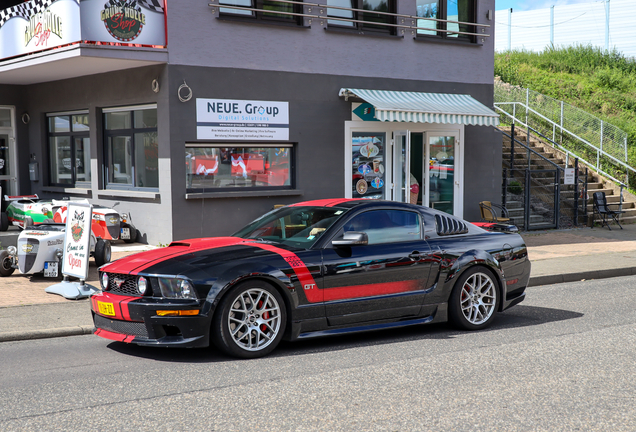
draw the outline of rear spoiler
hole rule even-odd
[[[471,222],[475,225],[479,227],[488,231],[505,232],[519,232],[518,228],[514,225],[507,224],[503,223],[483,222]]]
[[[37,194],[32,195],[12,196],[4,195],[4,200],[8,202],[11,201],[16,201],[24,199],[39,200],[39,198]]]

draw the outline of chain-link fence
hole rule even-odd
[[[532,90],[511,85],[496,79],[494,89],[494,101],[501,114],[501,123],[511,124],[513,120],[533,129],[545,138],[549,139],[600,172],[628,184],[631,176],[633,185],[635,171],[629,164],[627,146],[627,133],[620,129],[580,109]]]

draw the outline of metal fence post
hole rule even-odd
[[[563,129],[564,111],[564,103],[565,102],[561,101],[560,120],[560,145],[563,145]]]
[[[557,167],[555,175],[555,201],[554,205],[555,211],[555,221],[556,229],[559,229],[560,219],[560,169]]]
[[[529,227],[530,213],[530,170],[526,168],[525,173],[525,185],[524,190],[525,188],[524,205],[524,222],[525,230],[527,231],[531,228]]]
[[[578,202],[579,196],[579,175],[578,158],[575,158],[574,164],[575,174],[574,185],[575,183],[574,200],[574,207],[573,224],[575,227],[578,226],[578,210],[579,200]]]
[[[504,208],[506,207],[507,197],[507,185],[508,171],[505,167],[503,170],[502,189],[502,197],[501,201]]]
[[[528,122],[529,102],[529,88],[526,88],[526,107],[525,113],[526,111],[525,121],[526,125],[530,124]]]
[[[513,119],[513,123],[511,129],[511,143],[510,164],[510,168],[514,170],[515,144],[515,124]]]

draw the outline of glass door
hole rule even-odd
[[[3,195],[17,195],[16,182],[16,174],[15,143],[13,129],[13,109],[0,107],[0,185]]]
[[[393,200],[400,202],[410,202],[410,135],[409,131],[396,131],[392,133],[394,137],[393,154]]]
[[[427,179],[426,190],[426,201],[429,207],[451,214],[456,214],[459,187],[460,183],[459,179],[456,175],[457,155],[458,136],[454,134],[436,134],[430,133],[427,137],[426,159],[427,161],[425,178]]]
[[[387,193],[386,175],[385,173],[387,156],[386,143],[387,132],[352,132],[352,181],[351,188],[352,198],[378,199],[390,199],[390,193]]]

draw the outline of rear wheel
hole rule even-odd
[[[0,250],[0,276],[9,276],[16,270],[12,266],[12,261],[9,254],[6,250]]]
[[[102,239],[98,239],[95,248],[94,257],[96,265],[99,267],[111,261],[111,247],[110,242],[106,241]]]
[[[459,278],[452,292],[449,302],[449,315],[452,322],[457,327],[468,330],[477,330],[485,328],[491,324],[493,320],[500,301],[498,288],[493,273],[489,270],[483,267],[474,267],[467,271]]]
[[[280,293],[273,286],[261,281],[249,281],[240,284],[230,290],[221,301],[213,320],[212,329],[212,338],[215,345],[229,355],[242,358],[255,358],[267,355],[277,346],[282,338],[286,324],[286,311],[284,302]]]

